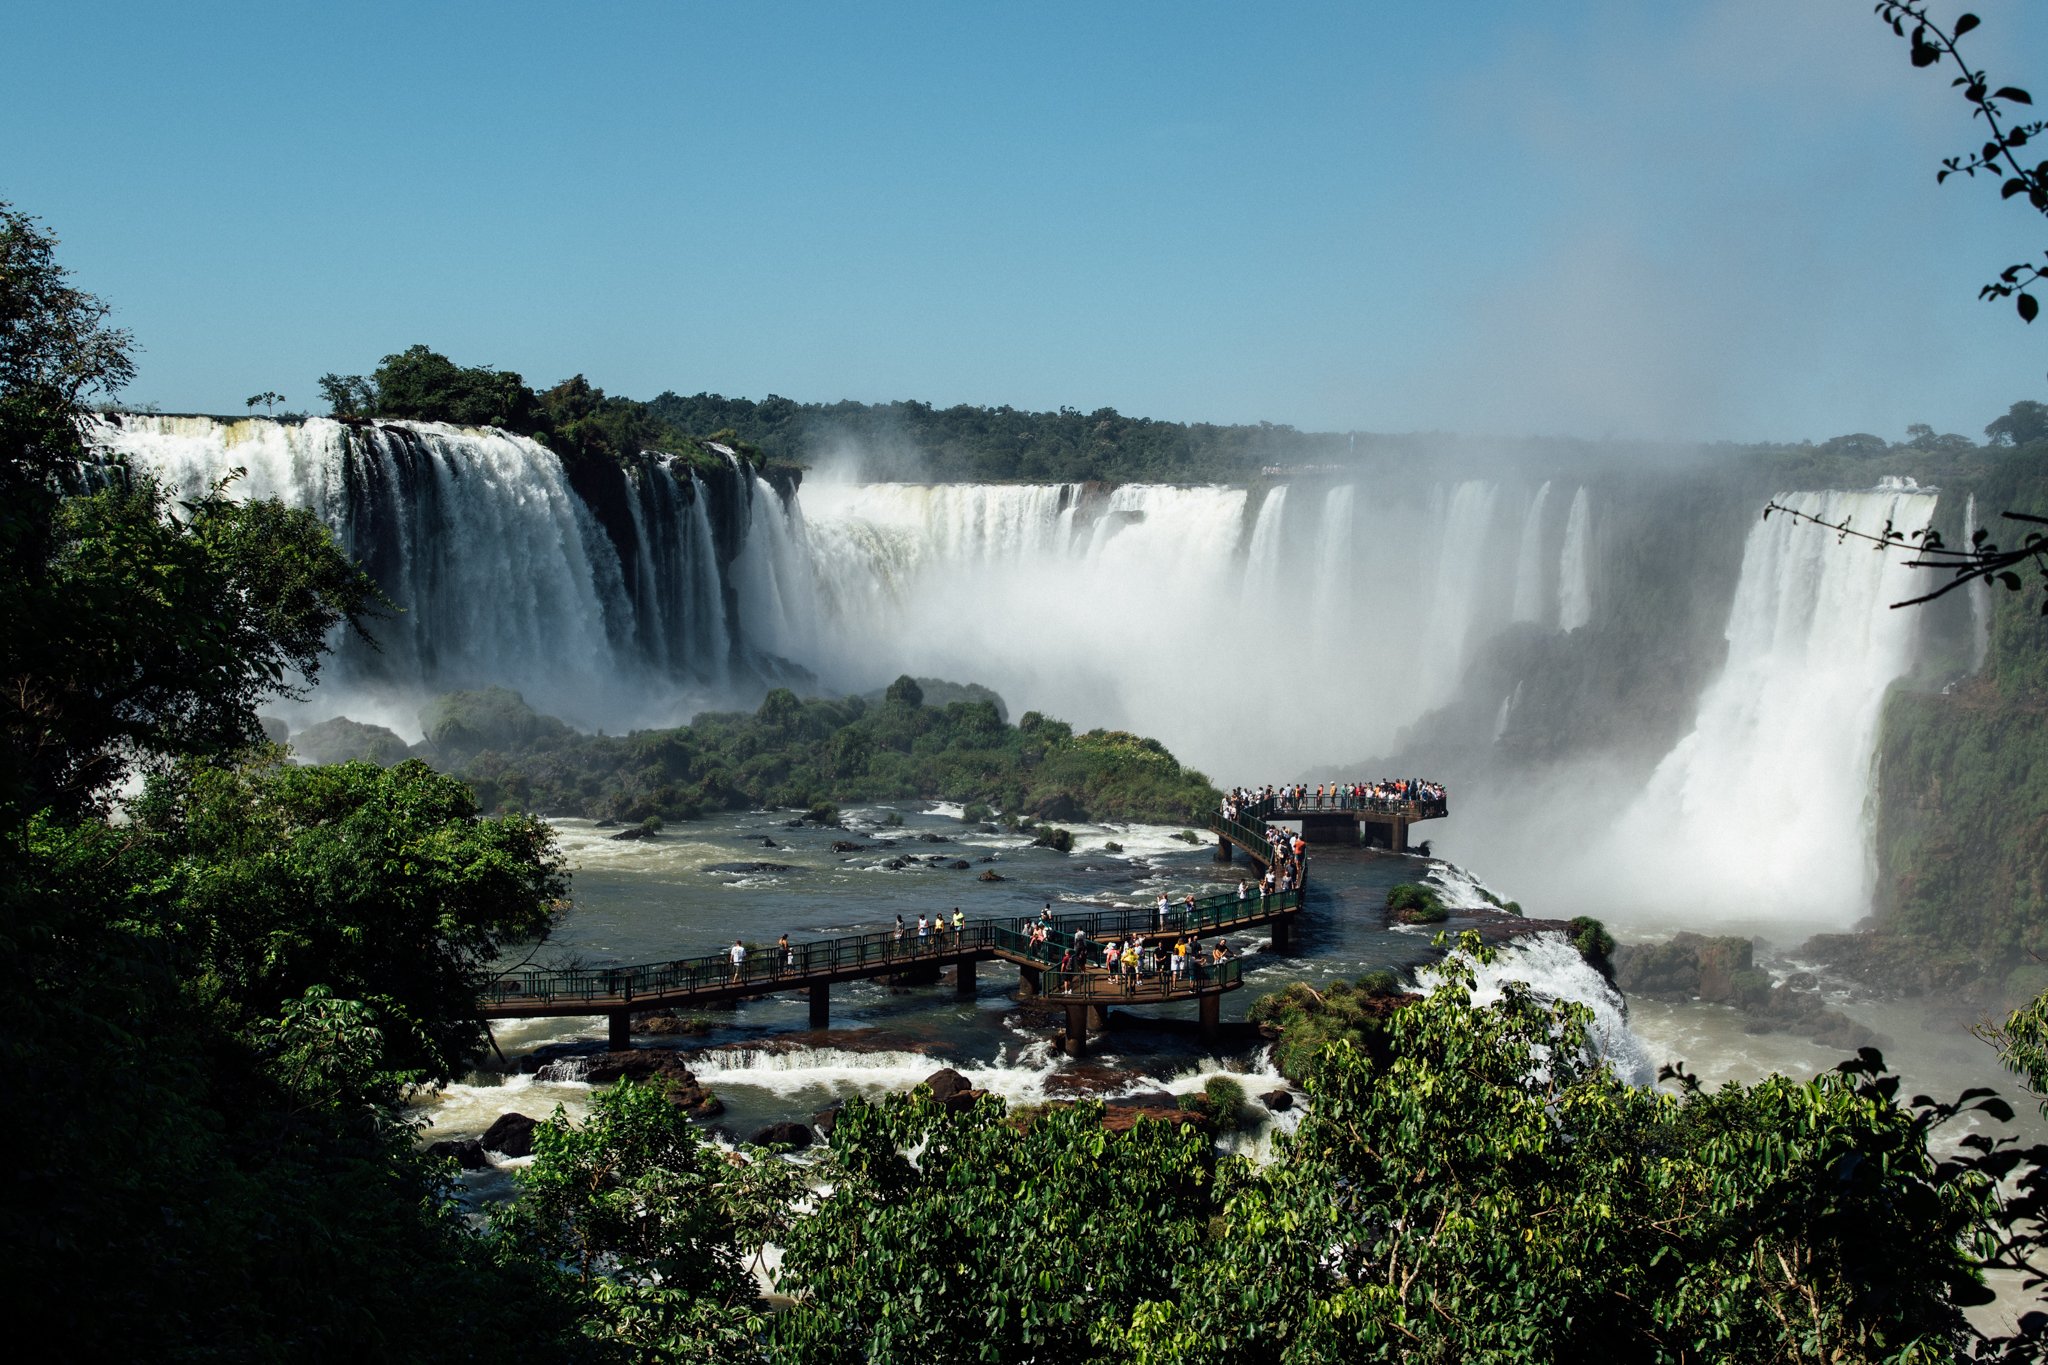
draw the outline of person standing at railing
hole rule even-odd
[[[955,907],[952,914],[952,924],[956,947],[960,946],[964,939],[965,917],[959,907]]]
[[[785,931],[778,939],[779,966],[781,971],[789,971],[794,969],[794,952],[788,935]]]
[[[747,955],[747,951],[742,941],[736,938],[728,953],[731,965],[731,973],[730,980],[732,984],[739,984],[742,979],[744,963]]]
[[[930,934],[930,924],[925,914],[919,913],[916,923],[916,947],[920,952],[926,947]]]

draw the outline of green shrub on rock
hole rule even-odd
[[[1428,924],[1444,922],[1448,917],[1448,911],[1435,891],[1428,887],[1417,883],[1401,883],[1389,889],[1386,902],[1390,920],[1406,924]]]

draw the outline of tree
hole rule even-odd
[[[245,402],[245,406],[252,410],[260,405],[264,407],[267,413],[273,411],[276,406],[286,401],[285,395],[272,391],[264,391],[248,398]]]
[[[2048,122],[2016,122],[2010,106],[2032,106],[2029,92],[2009,85],[1993,90],[1987,73],[1968,65],[1956,43],[1982,23],[1973,13],[1961,14],[1948,29],[1931,19],[1924,4],[1900,0],[1879,0],[1875,11],[1899,36],[1908,40],[1912,65],[1923,68],[1946,64],[1960,72],[1951,82],[1971,106],[1971,117],[1982,121],[1987,139],[1975,150],[1943,159],[1937,184],[1958,173],[1974,180],[1980,172],[1999,185],[2001,199],[2023,198],[2036,212],[2048,218],[2048,160],[2027,166],[2017,153],[2048,129]],[[1982,299],[2014,298],[2019,317],[2030,324],[2038,314],[2040,304],[2027,289],[2048,276],[2042,265],[2023,262],[2009,266],[1979,291]]]
[[[318,386],[324,399],[329,403],[330,415],[339,419],[360,419],[375,415],[378,409],[378,395],[374,383],[360,375],[341,375],[330,372],[319,377]]]
[[[127,333],[106,328],[107,305],[72,286],[54,258],[55,239],[25,214],[0,206],[0,610],[0,803],[77,809],[97,799],[133,765],[237,746],[262,738],[254,707],[264,697],[292,694],[316,675],[329,631],[345,623],[359,631],[377,597],[369,579],[343,557],[328,531],[310,513],[273,503],[236,503],[221,486],[178,504],[148,475],[90,460],[79,427],[87,395],[115,393],[133,374]]]
[[[788,1227],[791,1206],[802,1190],[795,1170],[759,1152],[730,1159],[696,1133],[687,1116],[656,1087],[627,1081],[595,1094],[585,1123],[569,1124],[560,1108],[534,1132],[534,1163],[517,1175],[521,1201],[494,1214],[494,1227],[515,1253],[558,1281],[557,1292],[581,1311],[581,1331],[610,1356],[634,1360],[759,1360],[757,1339],[769,1324],[749,1262]]]
[[[1985,434],[1990,444],[2016,447],[2024,446],[2048,437],[2048,406],[2028,399],[2013,403],[2007,413],[1986,426]]]
[[[459,367],[444,355],[417,344],[404,351],[385,356],[373,374],[379,416],[478,426],[494,426],[529,435],[539,430],[541,413],[538,398],[517,373],[488,367]]]

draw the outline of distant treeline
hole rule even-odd
[[[774,462],[803,466],[850,452],[864,478],[975,481],[1244,482],[1271,465],[1296,470],[1388,458],[1455,458],[1540,447],[1550,463],[1613,464],[1619,447],[1579,441],[1481,441],[1436,434],[1316,433],[1281,424],[1184,423],[1126,416],[1111,408],[1041,412],[961,404],[941,409],[923,401],[803,403],[773,394],[761,400],[665,391],[650,402],[607,394],[579,374],[538,392],[513,371],[460,366],[422,344],[385,356],[371,376],[326,374],[320,386],[334,416],[346,418],[389,417],[502,427],[543,441],[570,462],[601,459],[623,462],[649,448],[714,463],[724,458],[705,447],[722,443],[756,465]],[[1730,448],[1826,465],[1903,453],[1942,460],[1980,449],[1976,439],[1914,423],[1899,443],[1864,431],[1811,442]],[[2022,400],[1986,426],[1984,445],[2020,447],[2048,439],[2048,405]]]

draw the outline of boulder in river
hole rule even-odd
[[[928,1088],[936,1101],[944,1102],[963,1092],[972,1089],[971,1083],[957,1070],[950,1068],[941,1068],[921,1083]]]
[[[485,1150],[498,1152],[513,1158],[531,1156],[533,1149],[532,1131],[539,1126],[539,1121],[516,1112],[506,1112],[492,1123],[479,1140]]]
[[[983,871],[977,879],[982,882],[1001,882],[1007,880],[992,869]]]
[[[945,865],[951,870],[968,870],[972,865],[965,860],[955,859]]]
[[[426,1154],[433,1157],[453,1157],[463,1170],[481,1170],[490,1168],[491,1162],[481,1141],[473,1138],[469,1139],[442,1140],[429,1144],[425,1149]]]
[[[1290,1090],[1282,1088],[1267,1092],[1260,1097],[1263,1104],[1271,1112],[1277,1113],[1291,1110],[1294,1105],[1294,1096]]]
[[[841,1110],[840,1106],[835,1106],[818,1112],[811,1117],[811,1125],[819,1141],[828,1141],[834,1129]]]
[[[754,1146],[785,1147],[796,1150],[801,1150],[812,1145],[814,1138],[811,1128],[799,1122],[787,1121],[772,1124],[756,1132],[750,1140]]]
[[[865,851],[868,846],[849,840],[835,840],[831,846],[833,851],[839,853],[852,853]]]

